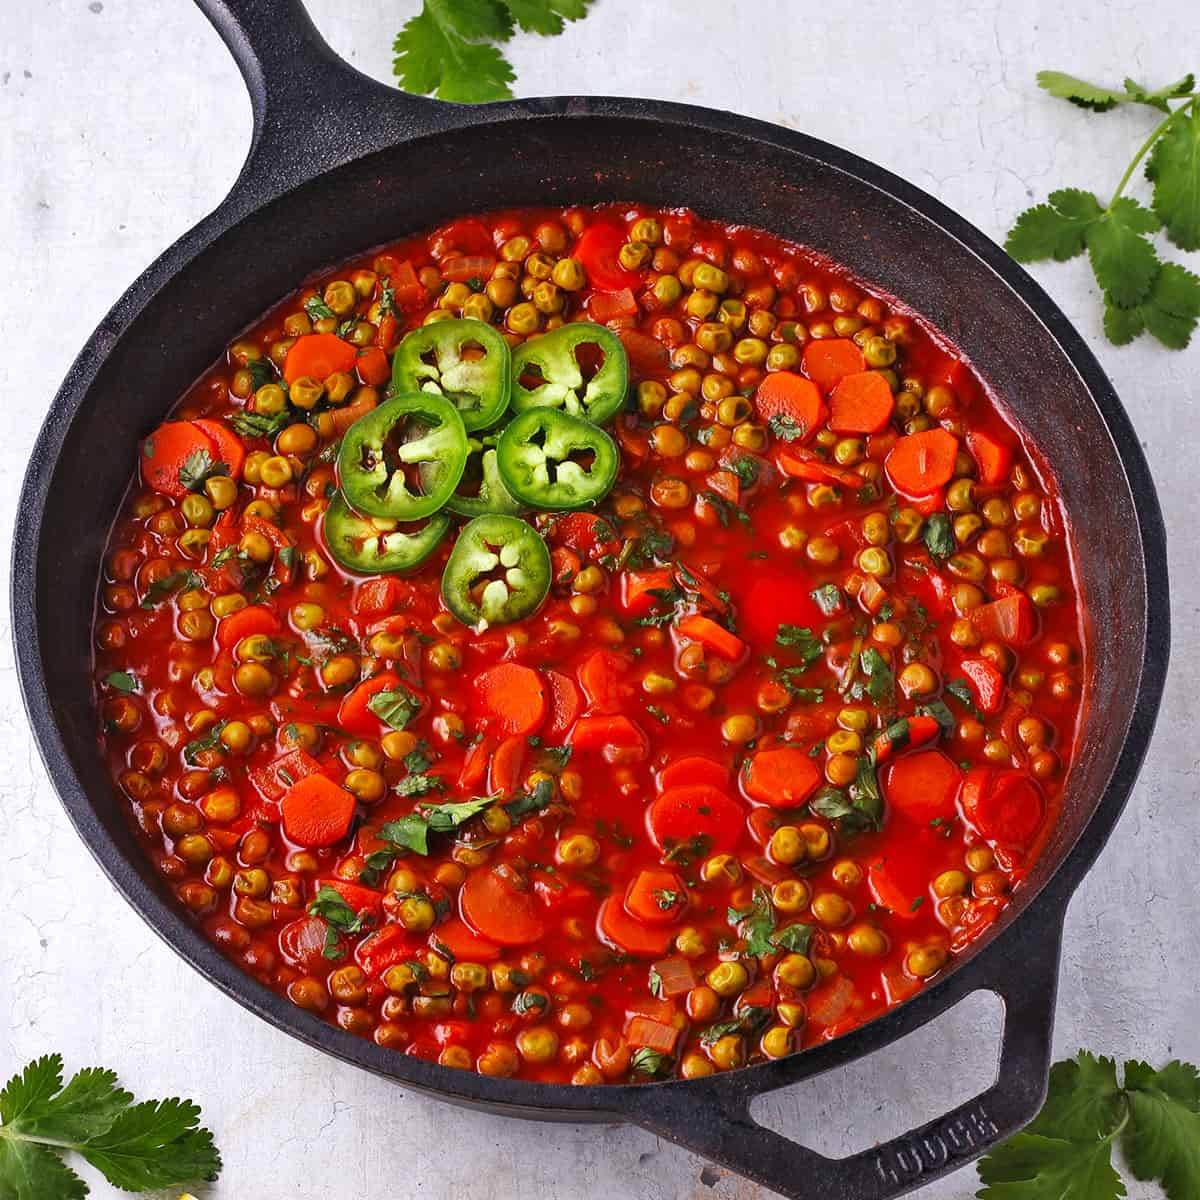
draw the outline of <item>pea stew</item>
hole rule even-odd
[[[137,479],[113,531],[100,586],[94,639],[103,749],[146,852],[194,921],[239,966],[313,1015],[389,1048],[479,1073],[578,1084],[706,1076],[836,1037],[908,999],[989,929],[1028,874],[1052,826],[1079,729],[1086,649],[1068,527],[1052,475],[956,350],[919,319],[800,246],[677,211],[615,206],[471,216],[316,276],[238,339],[140,447]]]

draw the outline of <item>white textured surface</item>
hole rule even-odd
[[[110,889],[67,823],[36,756],[20,706],[5,615],[0,655],[0,1075],[47,1049],[62,1049],[70,1065],[111,1064],[136,1091],[193,1095],[218,1135],[227,1169],[208,1197],[280,1196],[303,1200],[390,1197],[644,1197],[651,1200],[762,1198],[757,1189],[637,1130],[539,1126],[473,1114],[408,1094],[306,1049],[226,1001],[165,948]],[[1044,66],[1115,81],[1128,73],[1158,84],[1196,66],[1186,37],[1191,0],[934,1],[864,6],[596,0],[595,16],[555,41],[520,39],[512,46],[520,93],[610,92],[708,103],[806,130],[892,168],[999,238],[1018,210],[1056,185],[1110,188],[1149,121],[1145,112],[1091,117],[1037,93],[1032,76]],[[50,396],[85,336],[143,265],[217,203],[239,168],[249,132],[249,108],[232,62],[198,11],[183,0],[0,0],[0,278],[0,387],[5,435],[0,442],[0,539],[7,548],[21,473]],[[1154,744],[1125,818],[1070,908],[1055,1045],[1063,1055],[1082,1045],[1119,1056],[1200,1058],[1194,967],[1200,959],[1200,892],[1196,891],[1197,695],[1188,667],[1200,633],[1195,523],[1197,349],[1173,355],[1144,342],[1119,351],[1102,340],[1091,276],[1082,261],[1035,272],[1100,353],[1144,441],[1167,514],[1174,578],[1174,666]],[[986,1081],[996,1006],[979,1005],[841,1075],[769,1102],[786,1130],[818,1129],[823,1148],[844,1152],[926,1119]],[[415,0],[312,0],[312,12],[333,46],[370,74],[388,76],[391,39]],[[967,1197],[976,1186],[970,1170],[921,1191],[923,1200]],[[0,566],[7,604],[7,549]]]

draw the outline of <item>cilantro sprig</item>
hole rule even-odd
[[[1120,105],[1142,105],[1157,111],[1162,117],[1132,158],[1106,205],[1092,192],[1069,187],[1049,193],[1048,201],[1021,212],[1004,245],[1017,261],[1067,260],[1086,252],[1103,295],[1105,333],[1114,344],[1125,345],[1146,331],[1172,350],[1186,347],[1200,317],[1200,278],[1178,263],[1160,260],[1151,236],[1162,230],[1171,243],[1184,251],[1200,250],[1200,97],[1193,74],[1155,91],[1127,78],[1121,88],[1099,86],[1054,70],[1039,72],[1038,84],[1051,94],[1094,112],[1106,112]],[[1152,189],[1150,206],[1124,193],[1141,164]]]
[[[190,1181],[216,1179],[222,1164],[209,1130],[199,1127],[200,1110],[194,1103],[176,1098],[135,1103],[132,1095],[120,1087],[115,1072],[92,1067],[77,1072],[64,1087],[62,1055],[52,1054],[37,1059],[11,1078],[0,1093],[0,1196],[24,1200],[81,1200],[89,1194],[88,1186],[63,1160],[65,1152],[77,1152],[117,1188],[133,1192],[176,1186]]]
[[[476,103],[510,98],[515,72],[498,46],[508,42],[518,27],[523,32],[552,36],[562,33],[565,22],[583,18],[592,0],[423,0],[421,12],[409,20],[394,40],[394,70],[401,89],[450,101]]]
[[[1118,1082],[1116,1061],[1081,1051],[1076,1058],[1056,1064],[1051,1071],[1047,1100],[1034,1122],[979,1161],[979,1175],[984,1187],[976,1193],[979,1200],[1115,1200],[1126,1195],[1126,1187],[1112,1163],[1112,1147],[1119,1139],[1133,1175],[1141,1181],[1158,1181],[1169,1200],[1190,1200],[1200,1194],[1200,1075],[1194,1066],[1174,1060],[1159,1071],[1140,1061],[1125,1062],[1123,1084]]]

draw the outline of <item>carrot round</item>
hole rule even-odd
[[[713,620],[702,615],[695,614],[684,618],[677,625],[678,632],[691,640],[699,642],[721,657],[730,661],[737,661],[745,655],[747,647],[741,639]]]
[[[359,943],[355,950],[355,960],[364,972],[373,977],[378,977],[391,967],[407,961],[412,961],[421,953],[422,945],[418,939],[411,935],[400,924],[388,924]]]
[[[209,464],[215,463],[219,457],[215,441],[194,422],[167,422],[160,426],[143,441],[139,462],[143,481],[154,490],[178,500],[186,496],[191,489],[180,478],[181,471],[194,455],[206,456]]]
[[[958,793],[962,780],[962,773],[956,764],[940,751],[935,749],[900,756],[891,764],[884,782],[884,794],[889,804],[897,811],[918,822],[925,823],[931,820],[953,816]]]
[[[875,902],[904,920],[913,920],[921,910],[922,905],[915,902],[920,898],[927,898],[929,887],[928,873],[924,871],[919,856],[907,863],[902,857],[891,855],[871,863],[867,866],[867,880],[870,892]]]
[[[625,894],[624,902],[627,912],[639,920],[652,925],[669,924],[679,919],[687,902],[687,889],[680,877],[673,871],[663,868],[645,868],[638,873],[630,883]]]
[[[873,371],[861,371],[844,376],[835,386],[830,398],[829,429],[839,433],[874,434],[886,428],[894,409],[894,400],[891,389],[880,372]]]
[[[917,715],[905,718],[893,734],[893,726],[889,726],[874,739],[872,746],[876,765],[881,766],[891,760],[898,751],[907,748],[914,749],[936,739],[940,732],[940,726],[933,717]]]
[[[609,896],[601,905],[598,916],[597,931],[602,940],[629,954],[648,957],[657,957],[665,954],[672,940],[672,930],[670,926],[649,926],[629,915],[620,896]]]
[[[598,715],[581,717],[575,723],[568,740],[575,747],[582,750],[599,751],[610,758],[615,750],[624,758],[635,757],[644,758],[649,751],[649,744],[645,734],[633,721],[622,715]]]
[[[736,846],[744,827],[744,811],[725,791],[709,785],[698,784],[673,787],[660,795],[647,809],[647,826],[651,837],[658,849],[666,851],[699,836],[708,838],[713,850],[731,850]]]
[[[805,374],[822,392],[828,394],[845,375],[864,371],[866,364],[864,356],[860,348],[850,339],[816,339],[807,343],[802,356],[802,364]]]
[[[495,867],[483,867],[470,872],[459,893],[461,915],[473,931],[502,946],[517,946],[540,940],[544,933],[544,923],[535,897],[524,877],[502,864]]]
[[[607,651],[597,650],[582,663],[577,672],[577,677],[587,698],[589,711],[602,714],[618,714],[624,706],[628,689],[624,676],[626,665],[625,660]]]
[[[959,667],[967,679],[975,696],[977,707],[986,714],[993,714],[999,711],[1003,703],[1005,688],[1004,676],[1000,672],[990,661],[980,658],[963,660]]]
[[[959,801],[963,816],[985,839],[1010,848],[1023,848],[1028,845],[1042,823],[1045,807],[1041,791],[1034,780],[1020,771],[978,767],[969,772],[963,785]]]
[[[959,444],[955,437],[943,429],[936,428],[900,437],[885,459],[885,467],[889,478],[896,489],[908,495],[925,496],[948,483],[953,475]]]
[[[521,779],[524,760],[528,743],[524,735],[513,735],[501,742],[492,755],[489,784],[489,792],[510,795],[516,791]]]
[[[579,693],[575,683],[567,676],[555,670],[546,670],[544,674],[549,694],[550,721],[543,731],[544,738],[553,743],[565,737],[579,715],[581,705]]]
[[[292,785],[282,799],[280,807],[284,831],[289,840],[299,845],[312,848],[330,846],[348,834],[355,808],[355,797],[321,773],[314,773]]]
[[[825,420],[826,411],[817,384],[789,370],[767,373],[757,387],[754,399],[755,408],[760,422],[766,423],[774,416],[790,418],[800,430],[799,439],[804,441],[813,436]]]
[[[309,377],[321,381],[336,373],[349,373],[354,371],[357,355],[357,348],[332,333],[314,333],[298,337],[288,351],[283,368],[283,377],[289,384],[302,377]]]
[[[379,386],[387,382],[391,375],[391,367],[385,351],[377,347],[370,347],[359,352],[355,361],[355,366],[358,377],[363,384],[370,386]]]
[[[976,461],[980,483],[988,485],[1002,485],[1007,479],[1012,466],[1013,456],[1012,448],[986,432],[980,431],[967,432],[966,439],[969,451]]]
[[[535,731],[545,720],[547,713],[547,700],[544,686],[537,672],[530,668],[514,662],[502,662],[484,671],[475,678],[474,688],[481,705],[493,725],[507,734],[527,735]]]
[[[233,649],[243,638],[254,635],[273,635],[280,630],[280,621],[273,611],[261,605],[252,605],[236,611],[220,620],[217,627],[217,644],[223,650]]]
[[[196,419],[192,423],[210,437],[216,446],[216,460],[225,464],[228,468],[230,477],[240,480],[246,455],[244,445],[236,433],[220,422],[212,419]]]
[[[655,592],[669,592],[672,586],[671,572],[668,567],[640,572],[626,571],[622,573],[621,606],[626,614],[636,617],[644,616],[652,610],[659,598]]]
[[[705,785],[720,789],[727,787],[729,779],[728,768],[709,758],[697,755],[692,755],[675,760],[662,770],[658,778],[658,787],[661,793],[677,787],[696,785]]]
[[[397,689],[401,686],[400,678],[395,672],[383,671],[357,684],[342,700],[338,710],[337,725],[346,732],[367,736],[378,736],[384,728],[384,722],[370,710],[369,703],[376,694]]]
[[[743,775],[743,788],[750,798],[766,805],[780,808],[795,807],[804,803],[821,782],[821,775],[813,760],[806,752],[790,745],[756,752],[749,760]]]
[[[446,947],[457,960],[476,962],[490,962],[500,957],[501,950],[499,945],[477,934],[458,917],[452,917],[431,931],[429,938],[431,945],[436,942]]]

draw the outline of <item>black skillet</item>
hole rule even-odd
[[[1154,488],[1129,420],[1094,357],[1049,298],[986,237],[928,195],[860,158],[806,136],[732,114],[660,102],[583,96],[461,107],[410,98],[359,74],[331,53],[297,0],[198,0],[237,59],[253,100],[254,140],[242,174],[218,209],[159,258],[107,315],[70,370],[41,431],[24,485],[12,563],[14,636],[25,703],[47,768],[76,828],[113,882],[158,933],[208,979],[266,1020],[328,1053],[443,1099],[520,1117],[635,1122],[790,1197],[868,1200],[897,1196],[969,1160],[1031,1118],[1043,1098],[1049,1057],[1060,943],[1066,903],[1107,839],[1129,795],[1148,742],[1163,686],[1169,639],[1165,537]],[[101,553],[129,478],[135,444],[238,332],[315,269],[460,214],[505,206],[582,204],[623,199],[694,208],[704,216],[761,227],[829,254],[871,285],[905,301],[953,338],[1004,399],[1054,467],[1071,513],[1092,643],[1086,726],[1053,840],[993,935],[917,998],[848,1035],[784,1059],[704,1079],[637,1086],[569,1087],[483,1077],[388,1051],[308,1016],[234,967],[184,918],[130,835],[97,747],[89,636]],[[830,1160],[753,1121],[749,1106],[757,1096],[861,1057],[921,1025],[979,988],[999,993],[1007,1011],[997,1081],[987,1091],[917,1130],[845,1159]]]

